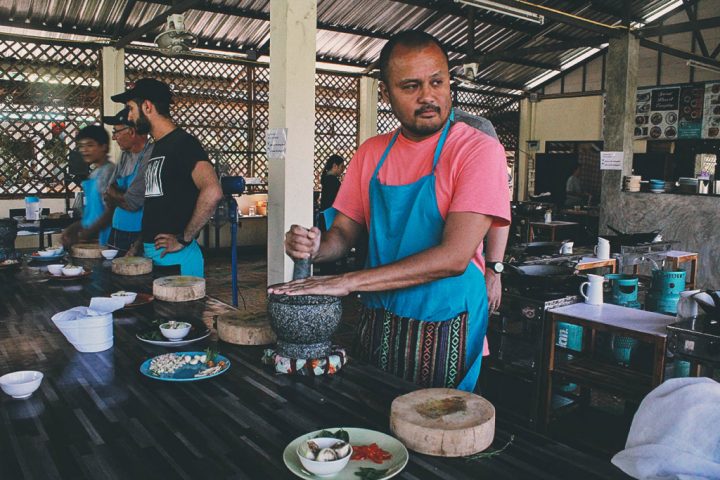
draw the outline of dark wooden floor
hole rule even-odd
[[[0,479],[24,478],[51,479],[217,478],[258,479],[293,478],[282,462],[282,450],[294,437],[319,428],[342,425],[388,431],[388,412],[393,399],[415,387],[354,360],[333,377],[307,378],[277,375],[259,362],[261,348],[238,347],[211,340],[203,342],[199,348],[214,345],[233,362],[229,372],[214,379],[187,384],[160,382],[142,376],[137,369],[143,360],[167,350],[139,342],[134,335],[156,318],[186,319],[211,325],[214,316],[230,307],[212,299],[176,304],[156,302],[140,310],[116,312],[113,349],[93,354],[77,353],[49,320],[54,313],[78,305],[87,305],[90,298],[121,289],[150,292],[152,276],[124,278],[110,274],[108,262],[90,261],[94,275],[78,284],[48,282],[42,270],[27,267],[17,274],[0,274],[0,373],[23,369],[36,369],[46,373],[41,387],[29,400],[14,400],[3,394],[0,398]],[[493,449],[503,446],[513,434],[516,440],[501,455],[476,461],[437,458],[411,453],[409,464],[397,479],[598,479],[627,478],[609,464],[499,418]]]

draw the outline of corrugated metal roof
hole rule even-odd
[[[318,16],[317,50],[319,59],[368,67],[375,61],[387,38],[394,32],[414,28],[423,28],[449,47],[451,60],[463,60],[468,49],[468,8],[454,2],[433,0],[318,0],[317,8]],[[119,24],[129,0],[6,0],[0,3],[0,32],[15,34],[22,29],[26,34],[51,38],[71,38],[82,39],[84,35],[109,39],[116,39],[140,28],[169,8],[173,0],[148,0],[135,2],[124,25]],[[199,46],[205,49],[226,50],[235,53],[261,49],[259,53],[266,54],[269,41],[269,0],[211,0],[185,13],[186,27],[200,39]],[[539,46],[578,39],[597,37],[597,33],[546,18],[546,24],[542,26],[504,15],[478,9],[475,14],[474,47],[475,54],[491,54],[517,48]],[[481,65],[477,81],[497,84],[524,85],[548,71],[542,65],[563,65],[586,49],[549,52],[523,56],[524,60],[502,59]],[[579,3],[571,0],[537,0],[536,4],[554,8],[609,25],[618,24],[625,0],[609,0]],[[643,19],[678,0],[631,0],[630,12],[632,19]],[[159,26],[139,40],[150,43],[163,28]]]

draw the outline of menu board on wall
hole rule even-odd
[[[720,82],[705,83],[704,112],[702,126],[702,137],[707,138],[716,139],[720,138]]]
[[[692,139],[703,138],[720,139],[720,82],[707,82],[668,87],[648,88],[638,89],[636,95],[636,107],[634,137],[655,140]]]

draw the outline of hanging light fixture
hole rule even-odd
[[[455,2],[482,9],[514,17],[515,18],[540,24],[544,24],[544,16],[539,14],[535,13],[494,1],[488,0],[455,0]]]

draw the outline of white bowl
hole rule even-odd
[[[179,341],[188,335],[191,327],[190,323],[184,322],[168,322],[160,325],[160,329],[163,336],[165,336],[168,340],[173,341]],[[170,328],[170,324],[175,324],[177,328]]]
[[[296,453],[301,463],[306,470],[318,476],[331,476],[336,474],[346,467],[352,455],[352,446],[349,454],[342,458],[332,461],[318,461],[305,458],[304,453],[308,450],[307,441],[313,441],[321,448],[327,448],[342,440],[334,438],[316,438],[301,442],[296,451]]]
[[[62,250],[62,248],[55,248],[53,249],[49,249],[41,250],[37,252],[39,256],[44,257],[50,257],[58,255]]]
[[[3,375],[0,379],[0,388],[7,394],[14,398],[21,399],[30,397],[34,391],[36,391],[40,385],[43,378],[43,373],[36,371],[18,371]]]
[[[63,275],[68,276],[77,276],[83,273],[83,267],[79,266],[75,266],[70,268],[63,267],[61,270]]]
[[[64,264],[50,264],[52,265],[47,265],[47,268],[49,272],[53,275],[57,276],[61,276],[62,274],[62,269],[64,268]]]
[[[137,296],[136,292],[121,291],[123,292],[116,292],[111,294],[112,299],[113,298],[117,298],[122,299],[125,303],[125,305],[127,305],[134,302]]]
[[[109,260],[114,258],[118,255],[118,250],[112,249],[105,249],[107,250],[102,250],[101,253],[104,258]]]

